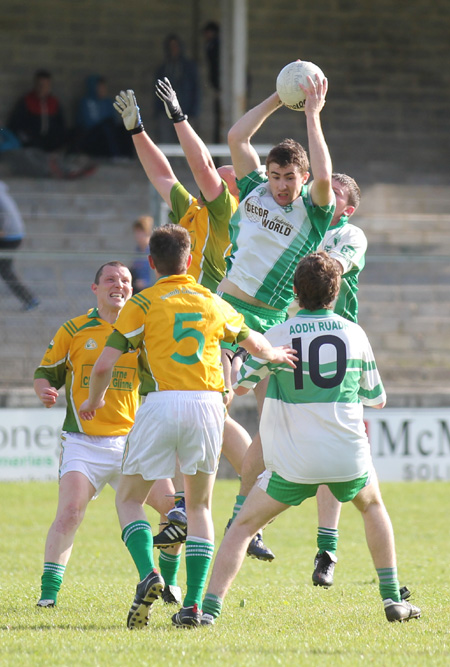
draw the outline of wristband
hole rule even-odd
[[[144,131],[144,127],[142,123],[140,123],[137,127],[131,130],[129,130],[129,132],[131,135],[135,135],[140,133]]]
[[[185,114],[180,114],[182,115],[178,115],[176,118],[172,118],[174,124],[175,123],[181,122],[188,119],[188,116]]]
[[[240,358],[244,364],[249,356],[249,353],[242,347],[238,347],[233,357],[233,361],[235,357],[236,358]]]

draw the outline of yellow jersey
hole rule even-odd
[[[98,311],[96,307],[86,314],[65,322],[56,333],[34,375],[35,379],[45,378],[57,389],[65,385],[67,407],[63,430],[70,432],[78,432],[96,436],[114,436],[127,434],[133,425],[139,401],[138,387],[139,381],[137,368],[138,364],[138,353],[133,350],[122,355],[115,366],[111,382],[105,396],[105,406],[97,412],[92,421],[82,421],[78,414],[79,407],[89,394],[89,384],[92,368],[103,349],[107,339],[115,327],[99,317]]]
[[[155,285],[138,293],[126,303],[114,325],[115,331],[105,344],[123,351],[130,347],[142,350],[139,356],[140,392],[144,396],[151,392],[169,390],[224,391],[223,369],[220,359],[220,340],[231,342],[238,338],[242,340],[250,334],[248,328],[244,323],[244,317],[231,306],[209,290],[196,282],[192,276],[184,274],[161,277]]]
[[[179,182],[173,186],[170,194],[172,211],[169,215],[171,221],[185,228],[190,233],[192,261],[187,273],[193,276],[197,282],[215,292],[226,272],[225,257],[231,252],[231,244],[229,232],[229,226],[230,220],[238,206],[239,202],[230,192],[226,184],[223,180],[224,190],[216,199],[211,202],[195,199]]]

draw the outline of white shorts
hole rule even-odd
[[[177,454],[179,460],[181,473],[192,476],[198,472],[214,474],[217,470],[222,444],[225,412],[221,393],[208,391],[163,391],[148,394],[144,403],[138,409],[134,425],[129,435],[123,462],[123,474],[128,475],[139,474],[146,480],[174,478]]]
[[[81,433],[63,432],[61,438],[61,448],[59,472],[59,480],[65,473],[76,471],[84,474],[96,490],[95,497],[97,497],[107,482],[117,491],[120,475],[124,449],[127,437],[126,435],[116,436],[91,436]]]

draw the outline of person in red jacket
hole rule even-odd
[[[58,98],[51,92],[52,84],[51,72],[43,69],[35,71],[33,89],[18,100],[11,114],[8,126],[10,130],[14,132],[24,147],[32,147],[39,148],[47,152],[52,152],[62,147],[66,140],[66,127],[63,112]]]

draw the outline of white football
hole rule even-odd
[[[317,73],[321,79],[325,79],[325,75],[319,67],[313,63],[306,61],[295,61],[285,66],[278,75],[276,82],[276,90],[283,104],[290,109],[297,111],[304,111],[304,108],[306,96],[299,84],[306,86],[308,85],[307,78],[309,76],[314,80]]]

